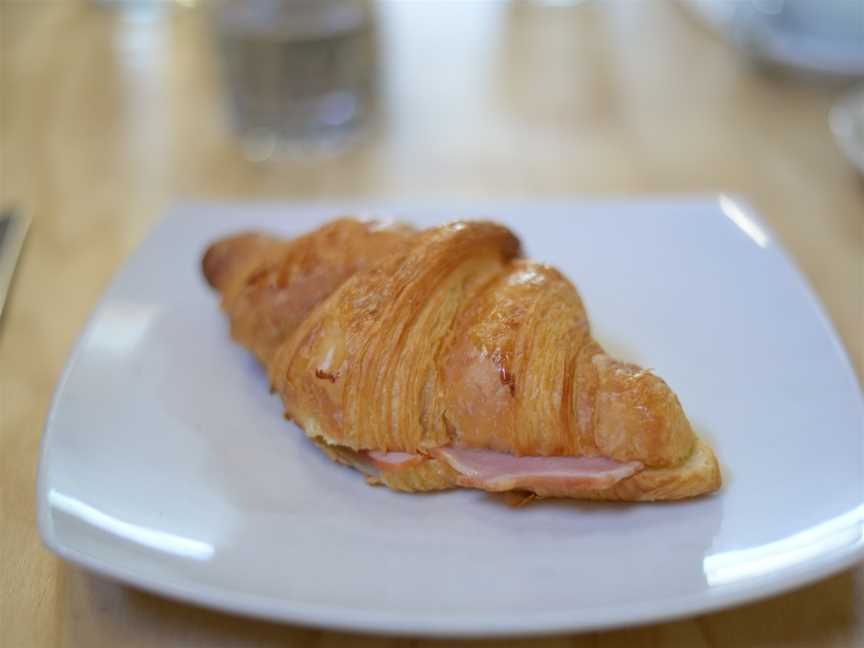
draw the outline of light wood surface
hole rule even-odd
[[[832,142],[825,117],[840,90],[768,78],[757,74],[726,45],[673,4],[646,1],[558,8],[487,2],[390,2],[380,14],[384,68],[381,122],[364,144],[339,159],[260,165],[244,160],[223,124],[221,94],[200,10],[177,9],[156,20],[124,19],[123,13],[69,0],[18,2],[3,0],[0,13],[0,202],[25,206],[35,219],[0,332],[0,640],[4,648],[53,646],[274,645],[363,646],[426,645],[423,641],[363,638],[242,619],[171,602],[115,584],[65,564],[41,546],[34,523],[34,489],[40,432],[55,382],[88,313],[114,271],[168,205],[181,197],[248,199],[505,198],[727,192],[744,195],[769,222],[822,299],[861,377],[864,368],[864,186]],[[632,630],[535,640],[491,642],[487,645],[634,647],[709,646],[859,646],[864,644],[864,569],[860,566],[805,589],[734,610]]]

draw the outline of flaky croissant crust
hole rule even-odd
[[[372,479],[399,490],[426,490],[456,486],[484,487],[456,471],[435,452],[445,447],[476,448],[517,456],[604,457],[639,467],[637,472],[613,484],[589,487],[579,482],[536,481],[529,489],[540,495],[623,500],[674,499],[717,490],[721,476],[712,450],[695,436],[678,400],[666,383],[650,372],[609,357],[591,335],[587,314],[575,287],[554,268],[519,258],[520,243],[508,229],[490,222],[458,222],[418,232],[406,226],[390,227],[341,219],[291,242],[249,233],[214,243],[204,257],[205,276],[221,293],[234,338],[255,353],[268,370],[272,386],[281,395],[287,414],[334,459],[364,470]],[[395,470],[376,470],[367,459],[368,451],[415,454],[423,460]]]

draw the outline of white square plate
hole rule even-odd
[[[619,202],[417,207],[390,205],[189,205],[174,210],[130,259],[100,302],[67,365],[44,429],[38,493],[40,529],[46,545],[67,560],[134,585],[197,603],[264,617],[335,628],[433,635],[486,635],[579,630],[645,622],[715,609],[793,588],[850,565],[864,554],[864,405],[854,373],[820,306],[764,225],[744,207],[724,198]],[[198,261],[208,241],[242,228],[262,228],[294,236],[345,212],[402,217],[420,225],[485,215],[510,225],[523,238],[529,256],[560,267],[580,288],[598,338],[612,353],[652,368],[676,390],[696,430],[714,445],[724,471],[724,488],[714,496],[679,503],[631,505],[544,501],[516,510],[477,490],[411,496],[366,486],[359,473],[332,463],[282,417],[279,399],[269,394],[263,373],[244,350],[231,343],[216,298],[201,279]]]

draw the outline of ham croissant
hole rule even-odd
[[[266,368],[273,388],[282,398],[286,412],[330,458],[363,471],[369,481],[405,491],[425,491],[462,486],[490,491],[525,491],[541,496],[634,501],[679,499],[715,491],[721,484],[720,470],[712,450],[694,434],[675,394],[661,379],[646,370],[612,359],[591,336],[586,311],[574,286],[555,269],[519,258],[520,243],[508,229],[490,222],[458,222],[424,230],[340,218],[298,239],[285,241],[250,232],[214,242],[203,257],[203,271],[209,283],[220,292],[234,339],[253,352]]]

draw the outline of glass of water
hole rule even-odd
[[[232,127],[240,138],[248,155],[254,159],[333,152],[344,149],[356,136],[372,112],[377,74],[377,61],[373,10],[368,0],[220,0],[212,6],[212,18],[226,89]]]

